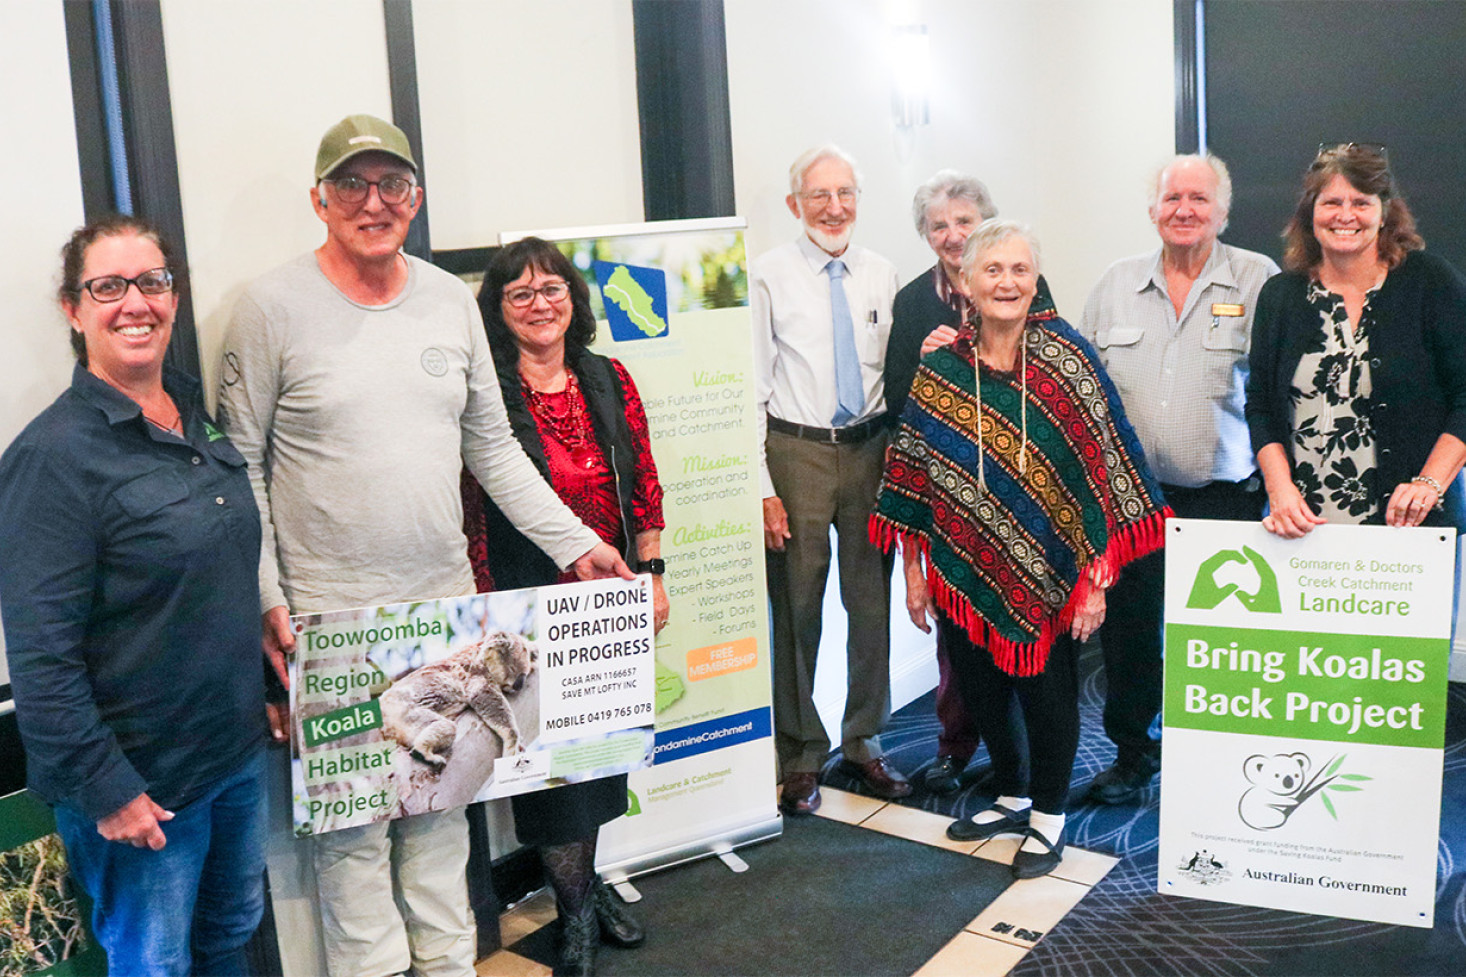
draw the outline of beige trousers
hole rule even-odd
[[[840,594],[848,619],[847,662],[847,697],[842,723],[842,748],[847,759],[861,763],[882,755],[879,737],[890,715],[889,626],[892,560],[869,541],[867,529],[883,467],[886,437],[881,434],[861,443],[834,445],[805,441],[777,432],[768,433],[767,456],[771,479],[788,515],[791,536],[783,553],[767,553],[768,582],[772,609],[775,741],[781,774],[818,772],[831,746],[812,698],[816,663],[822,628],[823,597],[831,563],[830,526],[836,529]]]
[[[467,893],[468,827],[463,807],[326,833],[311,839],[320,900],[320,914],[330,977],[385,977],[410,971],[423,977],[473,977],[476,951],[476,935]]]

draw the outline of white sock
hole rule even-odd
[[[1031,800],[1026,797],[1017,797],[1005,795],[997,798],[995,803],[1017,813],[1027,809],[1031,806]],[[973,816],[971,820],[976,824],[986,824],[1003,820],[1003,814],[990,808],[982,811]]]
[[[1057,841],[1062,835],[1066,819],[1064,814],[1049,814],[1035,809],[1030,814],[1029,821],[1030,829],[1040,834],[1053,845],[1057,846]],[[1029,837],[1024,840],[1020,850],[1035,853],[1047,853],[1047,849],[1037,840]]]

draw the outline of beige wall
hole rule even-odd
[[[187,0],[164,0],[161,7],[179,168],[180,186],[205,387],[212,403],[223,334],[232,306],[246,284],[263,272],[321,243],[325,229],[308,204],[316,147],[323,131],[348,113],[367,112],[391,118],[382,4],[377,0],[332,0],[328,2]]]
[[[855,240],[892,258],[907,280],[933,264],[933,256],[912,226],[908,209],[914,188],[941,167],[955,167],[985,180],[1003,216],[1031,223],[1045,248],[1045,267],[1062,313],[1076,319],[1088,290],[1111,260],[1152,246],[1155,238],[1145,214],[1144,185],[1149,170],[1174,150],[1172,20],[1170,0],[1022,0],[736,0],[726,5],[734,164],[739,213],[750,220],[750,252],[755,254],[796,235],[799,227],[784,207],[788,165],[805,147],[832,140],[857,157],[866,179]],[[891,121],[890,27],[917,23],[929,27],[933,88],[929,125],[899,131]]]
[[[494,244],[500,231],[640,222],[643,218],[639,129],[631,3],[627,0],[428,0],[414,4],[414,26],[433,247],[441,250]]]
[[[73,228],[82,223],[83,212],[62,5],[0,3],[0,93],[0,129],[7,135],[7,151],[0,155],[0,185],[10,188],[4,205],[6,234],[0,235],[0,344],[6,351],[6,379],[0,386],[0,450],[68,385],[73,360],[67,336],[67,326],[56,305],[54,292],[59,280],[58,252]],[[8,683],[8,669],[0,655],[0,684]]]

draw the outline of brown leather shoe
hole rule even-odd
[[[788,775],[783,783],[779,807],[784,814],[797,816],[814,814],[821,804],[818,775],[814,773],[794,773]]]
[[[878,797],[886,799],[896,799],[908,796],[912,793],[912,786],[899,770],[887,762],[884,757],[878,757],[864,763],[847,760],[842,761],[845,770],[860,780],[869,791]]]

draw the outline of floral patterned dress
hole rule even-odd
[[[1369,339],[1375,320],[1373,305],[1380,286],[1367,292],[1358,324],[1351,330],[1343,298],[1315,281],[1308,287],[1307,302],[1320,313],[1321,329],[1300,359],[1289,390],[1293,416],[1293,478],[1309,507],[1329,522],[1360,524],[1378,514],[1383,497],[1377,490],[1377,436],[1372,424],[1372,381],[1369,357]]]

